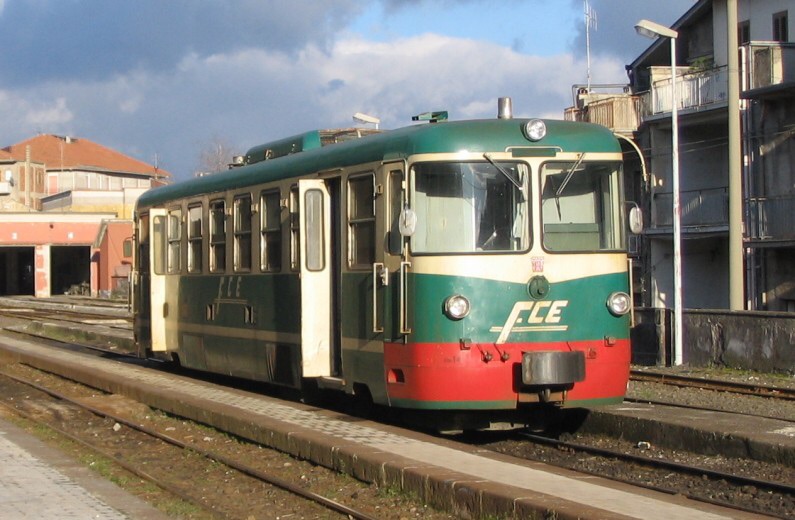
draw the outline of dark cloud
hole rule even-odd
[[[590,6],[596,12],[597,28],[591,31],[591,53],[616,56],[624,62],[629,63],[651,44],[651,40],[637,35],[634,29],[635,22],[645,18],[664,25],[671,25],[695,4],[695,0],[668,0],[661,2],[653,2],[633,0],[589,0]],[[577,25],[577,34],[572,44],[572,51],[578,56],[586,56],[586,36],[584,20],[584,0],[569,0],[572,4],[578,7],[583,13]]]
[[[0,18],[0,69],[3,73],[0,85],[19,86],[53,80],[77,79],[82,81],[106,77],[136,69],[158,71],[171,68],[188,53],[197,53],[200,57],[254,46],[291,53],[312,42],[323,49],[338,30],[362,9],[362,3],[355,0],[336,0],[332,2],[318,2],[311,0],[205,0],[200,2],[191,0],[146,0],[124,1],[98,0],[46,0],[33,2],[6,2]]]

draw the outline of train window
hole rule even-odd
[[[261,209],[261,222],[260,226],[261,236],[260,245],[261,267],[262,271],[269,272],[281,271],[282,240],[281,229],[281,204],[279,191],[262,192],[260,205]]]
[[[165,274],[165,269],[166,263],[165,259],[166,253],[166,220],[165,216],[158,215],[153,217],[152,228],[152,246],[153,269],[156,275],[161,275]]]
[[[245,195],[236,197],[234,201],[234,265],[235,271],[250,271],[251,267],[252,250],[251,246],[252,242],[252,206],[250,193]]]
[[[466,253],[521,251],[528,249],[530,245],[528,207],[528,169],[524,163],[512,162],[450,162],[418,163],[413,166],[414,176],[412,207],[416,215],[416,227],[411,239],[412,250],[417,253]]]
[[[137,242],[138,246],[137,259],[138,270],[142,273],[148,273],[150,266],[150,254],[149,249],[150,245],[149,238],[149,214],[140,215],[137,228],[138,238]]]
[[[299,192],[297,186],[292,186],[290,193],[290,261],[292,270],[298,270],[300,267],[300,230],[299,207]]]
[[[325,263],[324,225],[323,212],[324,214],[323,199],[323,192],[318,189],[312,189],[305,192],[304,196],[306,223],[306,266],[309,271],[320,271],[324,269]]]
[[[389,238],[388,242],[389,246],[389,252],[396,255],[401,253],[403,240],[399,230],[399,217],[405,201],[404,196],[402,182],[403,184],[403,172],[399,170],[390,172],[389,177]]]
[[[202,225],[202,205],[197,205],[189,206],[188,211],[187,243],[188,251],[188,267],[188,272],[195,273],[200,273],[202,269],[203,234]]]
[[[575,161],[571,162],[549,162],[543,165],[541,170],[542,192],[541,209],[544,235],[543,242],[545,249],[553,251],[580,252],[623,249],[624,236],[621,206],[620,163]]]
[[[226,268],[226,227],[225,204],[223,200],[211,201],[209,213],[210,218],[209,222],[210,228],[210,272],[223,272]]]
[[[168,217],[167,231],[168,241],[167,266],[168,273],[179,273],[181,268],[181,210],[177,209],[169,212]]]
[[[374,175],[351,177],[348,183],[348,196],[349,254],[349,260],[351,268],[370,268],[375,260],[375,224]]]

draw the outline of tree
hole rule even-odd
[[[241,154],[236,146],[231,145],[226,139],[215,136],[201,146],[199,154],[198,164],[193,176],[201,176],[217,172],[224,171],[229,169],[229,164],[233,162],[233,157]]]

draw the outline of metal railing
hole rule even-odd
[[[677,77],[676,89],[677,93],[677,108],[681,110],[700,107],[724,101],[727,99],[728,90],[727,71],[726,67],[719,67],[713,69],[681,75]],[[650,104],[648,108],[650,114],[658,114],[670,112],[672,108],[671,102],[672,98],[671,92],[672,82],[670,78],[666,78],[652,83]]]
[[[680,192],[681,217],[681,223],[683,227],[699,227],[728,225],[728,187],[686,191]],[[652,226],[657,228],[664,227],[671,227],[673,224],[672,213],[673,196],[671,192],[654,193],[652,216]]]
[[[788,240],[795,239],[795,195],[772,197],[755,197],[747,199],[748,219],[748,238],[754,240]]]

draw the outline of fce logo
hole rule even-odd
[[[561,312],[568,304],[569,300],[556,300],[554,301],[522,301],[515,304],[506,321],[502,327],[497,326],[491,327],[490,332],[501,332],[495,344],[503,344],[512,332],[560,331],[568,330],[568,325],[561,325]]]

